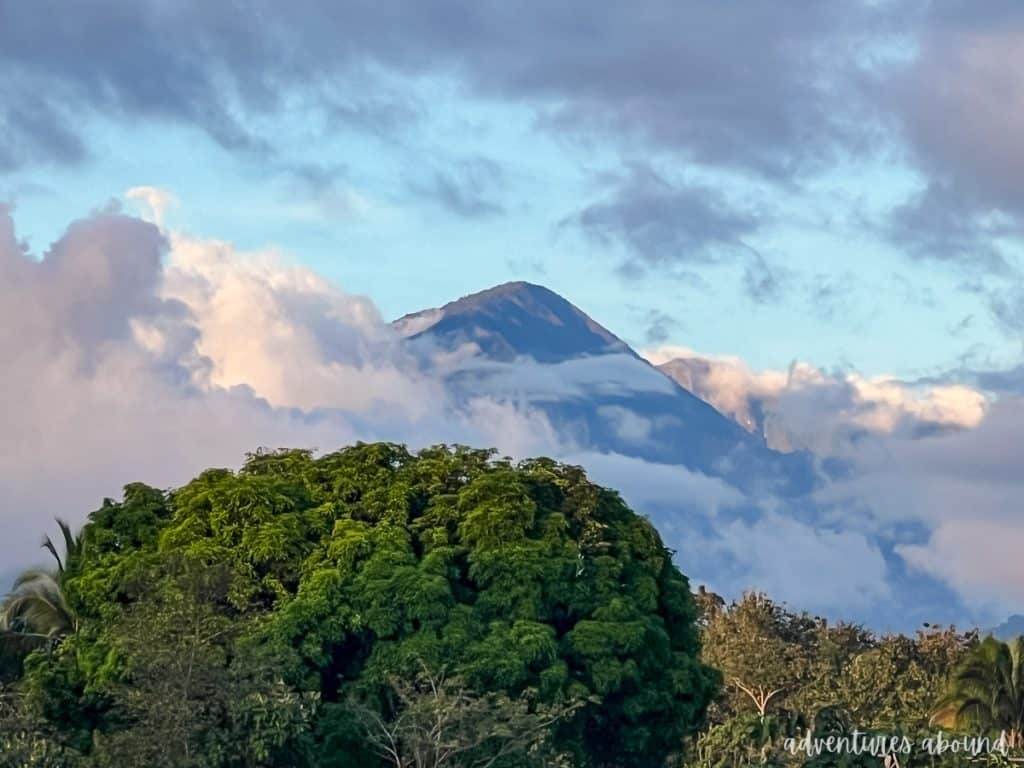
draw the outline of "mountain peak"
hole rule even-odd
[[[466,296],[440,307],[407,315],[395,321],[394,325],[402,335],[412,339],[427,336],[449,348],[473,342],[490,358],[500,360],[511,360],[521,356],[531,357],[541,362],[553,362],[587,355],[617,353],[633,354],[628,345],[567,300],[546,287],[523,281],[506,283]]]

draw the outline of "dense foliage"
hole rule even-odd
[[[484,451],[440,446],[414,454],[395,444],[362,444],[317,458],[307,451],[256,452],[238,472],[210,470],[170,493],[133,483],[118,502],[106,500],[77,535],[60,521],[60,546],[45,538],[55,569],[26,571],[0,606],[0,767],[67,768],[195,767],[396,768],[638,768],[853,767],[1006,765],[1004,755],[808,753],[792,745],[827,738],[905,738],[917,745],[940,734],[1008,735],[1009,747],[1024,750],[1024,638],[1008,643],[926,625],[916,636],[883,635],[795,611],[755,592],[730,604],[702,587],[694,596],[649,522],[629,510],[616,493],[590,483],[581,469],[540,458],[515,464]]]
[[[909,753],[892,753],[900,766],[1010,765],[1003,754],[927,753],[927,739],[934,744],[942,732],[948,740],[960,733],[969,737],[989,737],[992,744],[1005,730],[1008,748],[1019,742],[1021,706],[1024,690],[1016,663],[1023,640],[1008,645],[989,638],[979,644],[976,631],[962,633],[953,628],[925,626],[913,637],[897,634],[877,635],[855,625],[830,622],[789,609],[762,594],[751,593],[727,606],[721,598],[702,589],[697,594],[703,630],[704,661],[723,672],[724,686],[710,710],[708,726],[697,739],[690,764],[702,768],[742,768],[753,765],[784,767],[862,766],[869,768],[886,766],[884,758],[874,754],[823,754],[812,756],[786,748],[787,739],[841,737],[856,739],[867,749],[890,738],[906,738],[912,748]]]
[[[45,584],[59,592],[60,617],[49,616],[45,642],[28,655],[3,647],[23,660],[3,691],[5,733],[0,764],[118,766],[254,766],[495,765],[658,766],[695,734],[718,687],[719,675],[701,662],[697,610],[688,586],[650,523],[629,510],[616,493],[590,483],[581,469],[541,458],[514,464],[477,449],[437,447],[414,454],[393,444],[362,444],[317,458],[305,451],[257,452],[240,471],[208,470],[182,488],[167,493],[135,483],[93,513],[78,538],[68,538],[66,556]],[[424,743],[419,725],[442,711],[446,725]],[[447,699],[422,680],[454,680],[455,692]],[[404,751],[399,762],[379,745],[397,734]],[[28,594],[16,614],[42,617]],[[532,738],[492,732],[503,721]]]

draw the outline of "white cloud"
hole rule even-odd
[[[375,406],[413,410],[412,419],[424,416],[431,403],[442,397],[437,384],[418,375],[415,362],[402,351],[397,334],[384,322],[370,299],[346,294],[306,268],[288,264],[281,255],[273,252],[240,253],[229,243],[171,233],[169,264],[164,273],[160,294],[187,306],[200,333],[196,350],[210,362],[208,373],[210,386],[225,387],[246,384],[276,407],[323,408],[363,411]]]
[[[143,218],[154,223],[161,228],[166,227],[166,214],[170,209],[178,206],[179,202],[175,196],[167,190],[151,186],[137,186],[127,190],[124,195],[127,200],[140,203],[144,207]]]
[[[772,498],[751,499],[723,481],[679,466],[656,464],[627,456],[584,452],[566,455],[565,460],[585,466],[590,477],[602,485],[619,489],[629,503],[654,521],[667,545],[676,551],[679,564],[693,580],[725,595],[738,595],[748,589],[760,589],[799,608],[835,614],[840,605],[845,616],[869,614],[878,604],[892,597],[889,568],[877,544],[871,540],[871,532],[800,521],[784,501]],[[735,514],[742,509],[752,514]]]
[[[666,346],[646,351],[645,356],[675,380],[751,431],[763,431],[771,446],[781,450],[807,448],[823,454],[844,452],[849,439],[865,432],[879,434],[914,434],[931,429],[962,429],[976,427],[984,416],[988,401],[984,392],[959,384],[916,384],[885,376],[865,376],[855,372],[830,373],[806,363],[794,362],[787,371],[755,371],[737,357],[703,355],[684,347]]]
[[[642,393],[672,394],[675,390],[674,385],[656,370],[639,362],[631,354],[619,353],[583,357],[547,364],[523,356],[513,362],[500,362],[470,355],[453,356],[449,363],[460,378],[465,380],[472,391],[503,399],[519,399],[527,396],[533,402],[562,400],[568,398],[583,398],[598,395],[616,395]]]
[[[270,253],[240,253],[227,243],[162,233],[153,224],[109,212],[74,223],[42,259],[32,259],[18,246],[9,212],[0,208],[0,359],[4,359],[4,406],[0,412],[0,577],[44,557],[35,545],[56,514],[77,525],[106,496],[117,496],[123,484],[139,480],[161,488],[181,484],[208,466],[237,466],[245,453],[260,446],[332,449],[359,439],[396,439],[417,447],[442,441],[494,446],[519,457],[558,442],[542,414],[480,399],[458,410],[449,402],[442,383],[422,373],[401,350],[394,334],[368,299],[348,295],[309,271]]]
[[[727,573],[715,587],[727,594],[737,594],[746,590],[760,590],[802,609],[834,613],[837,606],[843,606],[846,616],[863,615],[892,597],[887,563],[878,546],[863,534],[852,530],[834,530],[806,524],[776,512],[769,512],[755,521],[735,520],[720,527],[717,536],[698,545],[710,551],[711,556],[742,564],[742,568]]]

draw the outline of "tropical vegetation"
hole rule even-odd
[[[485,450],[439,446],[413,453],[398,444],[360,444],[320,456],[302,450],[256,451],[239,471],[212,469],[170,492],[135,483],[91,513],[79,534],[58,520],[62,545],[43,539],[56,568],[23,573],[0,607],[0,766],[75,767],[518,768],[557,766],[589,768],[996,765],[1004,755],[811,754],[792,747],[800,738],[886,734],[920,741],[940,732],[1007,736],[1009,748],[1024,748],[1024,639],[1006,643],[949,627],[923,627],[916,635],[876,634],[860,626],[807,615],[756,592],[728,602],[702,587],[693,592],[651,524],[578,468],[543,458],[512,463]]]

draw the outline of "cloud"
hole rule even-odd
[[[456,388],[464,387],[469,392],[503,400],[539,402],[550,401],[580,400],[596,396],[613,396],[643,393],[670,395],[675,391],[674,385],[654,369],[641,363],[632,355],[624,353],[595,354],[554,363],[541,363],[525,355],[507,363],[476,356],[472,345],[467,345],[462,354],[448,358],[446,365],[438,369],[438,373],[448,377]]]
[[[802,521],[784,504],[768,497],[754,501],[721,480],[677,466],[653,463],[615,454],[586,452],[569,454],[565,460],[585,466],[594,481],[620,490],[635,508],[651,517],[686,574],[724,595],[738,595],[751,588],[763,590],[802,609],[833,613],[840,594],[845,616],[879,614],[878,604],[893,597],[889,568],[878,544],[862,531],[837,529],[812,521]]]
[[[1024,546],[1024,530],[1019,523],[1024,467],[1021,463],[1021,436],[1024,432],[1024,401],[1019,370],[962,373],[974,386],[943,381],[909,382],[848,372],[829,373],[805,364],[795,364],[787,371],[755,371],[738,358],[702,356],[685,348],[662,347],[645,355],[685,386],[751,430],[762,429],[777,448],[811,447],[822,460],[840,458],[845,468],[813,493],[813,505],[783,512],[779,501],[753,520],[718,521],[714,532],[731,543],[721,552],[747,553],[737,577],[727,569],[715,574],[734,588],[745,578],[799,595],[802,576],[790,581],[787,570],[767,567],[775,535],[779,550],[829,573],[828,584],[841,583],[844,571],[836,562],[850,563],[840,551],[856,553],[854,568],[887,574],[885,584],[875,583],[874,599],[887,599],[928,620],[993,622],[1021,609],[1022,574],[1014,554]],[[812,578],[808,577],[805,605],[817,605]],[[950,600],[960,602],[959,617],[946,611]],[[831,550],[837,561],[827,564],[816,557]],[[714,551],[714,541],[702,542],[698,551]],[[949,589],[945,597],[930,581]]]
[[[414,361],[403,353],[395,335],[368,298],[347,295],[308,269],[287,264],[279,254],[269,253],[240,253],[227,243],[172,234],[170,259],[162,281],[162,294],[187,306],[201,334],[196,343],[196,352],[211,362],[206,373],[210,386],[226,388],[245,384],[275,407],[322,408],[363,411],[376,406],[425,410],[431,398],[431,382],[417,375]]]
[[[444,168],[433,171],[426,180],[414,181],[409,186],[414,194],[428,198],[455,214],[467,218],[477,218],[502,213],[503,207],[497,197],[503,182],[503,172],[501,166],[492,159],[478,156],[452,162]]]
[[[590,204],[562,222],[562,226],[576,225],[590,241],[603,246],[620,246],[627,255],[621,269],[628,274],[642,274],[646,269],[713,262],[723,251],[746,252],[742,239],[757,229],[758,219],[751,214],[734,209],[716,190],[704,186],[671,184],[647,165],[633,164],[623,174],[607,178],[614,190],[608,199]]]
[[[893,599],[888,563],[878,543],[865,534],[852,530],[835,530],[794,520],[783,514],[769,513],[752,522],[735,520],[721,527],[714,539],[704,543],[711,558],[722,558],[745,566],[727,574],[715,588],[729,594],[737,594],[743,591],[760,590],[802,609],[832,613],[838,595],[842,595],[848,615],[861,615],[878,610],[879,605]]]
[[[867,156],[891,158],[920,176],[920,188],[879,223],[881,232],[909,254],[996,268],[1007,258],[996,238],[1020,236],[1022,161],[1016,142],[1024,122],[1024,69],[1018,66],[1024,39],[1024,14],[1013,1],[908,4],[830,0],[784,10],[762,1],[741,7],[655,0],[644,10],[567,0],[536,14],[520,14],[500,4],[431,0],[412,9],[395,0],[353,5],[304,0],[287,5],[258,0],[249,11],[192,0],[170,4],[151,0],[97,10],[42,0],[8,5],[0,31],[0,170],[80,162],[96,150],[84,132],[96,116],[112,122],[141,119],[196,127],[226,149],[274,158],[289,143],[277,141],[299,121],[309,134],[333,134],[340,124],[394,142],[429,109],[430,102],[414,94],[422,83],[450,82],[461,97],[524,107],[535,115],[535,125],[560,135],[608,141],[613,151],[655,150],[667,165],[739,172],[739,179],[774,182],[770,190],[792,191],[813,174]],[[626,247],[631,268],[661,268],[735,245],[754,231],[749,212],[699,188],[633,175],[575,217],[593,239]],[[417,189],[461,216],[485,215],[503,207],[478,162],[430,168],[414,181]],[[744,273],[744,287],[759,301],[777,293],[777,280],[753,261]],[[330,207],[351,202],[340,192]]]
[[[920,164],[927,172],[978,205],[1019,211],[1024,200],[1018,181],[1024,171],[1024,159],[1019,150],[1019,137],[1024,129],[1024,73],[1020,65],[1024,55],[1024,13],[1019,4],[1004,1],[989,3],[982,10],[974,3],[963,1],[930,5],[917,36],[917,52],[902,70],[888,73],[885,88]]]
[[[883,376],[868,377],[854,372],[829,373],[806,363],[795,363],[786,371],[755,371],[736,357],[700,355],[686,348],[668,346],[646,351],[645,356],[676,381],[751,431],[763,433],[771,446],[781,450],[810,449],[825,456],[845,452],[865,434],[919,436],[930,432],[972,428],[982,422],[987,406],[987,396],[976,388],[952,383],[914,384]]]
[[[746,294],[756,303],[763,304],[778,301],[785,292],[792,274],[789,270],[776,266],[769,265],[760,254],[756,254],[750,263],[745,267],[743,275],[743,287]]]
[[[1024,13],[1018,3],[998,1],[984,5],[959,1],[923,4],[921,13],[912,13],[914,53],[892,68],[875,72],[869,79],[871,96],[897,129],[911,164],[923,178],[922,189],[892,211],[884,228],[893,241],[917,257],[930,258],[1003,274],[1009,265],[999,238],[1019,237],[1024,228],[1024,198],[1018,182],[1024,168],[1018,140],[1024,125]]]
[[[672,331],[680,327],[679,321],[669,314],[657,309],[650,309],[639,313],[647,327],[644,336],[645,341],[649,344],[662,344],[668,341]]]
[[[1024,544],[1024,534],[1019,519],[1024,472],[1021,465],[1021,435],[1024,428],[1024,400],[1015,395],[994,401],[976,428],[922,437],[897,436],[867,443],[853,456],[854,472],[824,491],[829,500],[856,499],[860,508],[870,508],[879,519],[894,524],[916,521],[928,532],[921,540],[898,545],[897,552],[912,568],[946,583],[968,604],[991,619],[1021,610],[1021,574],[1015,554]]]
[[[127,200],[140,202],[147,210],[148,215],[147,220],[151,221],[159,228],[164,228],[166,224],[166,215],[170,209],[178,206],[179,202],[174,195],[165,190],[150,186],[141,186],[128,189],[124,196]]]
[[[894,243],[904,248],[915,257],[949,262],[997,274],[1006,274],[1010,266],[998,243],[999,236],[1019,233],[1019,227],[1011,227],[1008,222],[986,220],[961,192],[947,183],[932,181],[921,193],[891,210],[884,231]]]
[[[480,398],[455,408],[439,380],[428,378],[402,350],[399,339],[368,299],[350,295],[274,252],[241,253],[228,243],[162,231],[153,224],[109,210],[72,223],[49,251],[35,259],[18,244],[10,212],[0,206],[0,355],[5,367],[0,448],[0,574],[42,559],[34,544],[54,515],[81,524],[87,512],[128,482],[143,481],[164,488],[183,483],[207,466],[235,466],[246,452],[261,446],[332,449],[358,440],[389,439],[420,446],[443,441],[495,446],[514,455],[537,452],[556,441],[543,416],[527,408]]]
[[[202,129],[215,141],[228,149],[271,152],[271,144],[253,132],[251,117],[284,112],[288,92],[300,92],[332,118],[387,131],[417,111],[406,97],[353,102],[350,91],[380,70],[390,75],[453,77],[478,96],[530,103],[553,130],[635,137],[685,152],[698,162],[743,168],[777,177],[829,157],[837,144],[850,142],[852,98],[835,85],[849,78],[847,59],[834,54],[853,48],[880,13],[870,4],[827,2],[781,10],[765,2],[738,8],[659,0],[640,14],[629,8],[570,0],[535,14],[522,14],[499,3],[427,2],[412,8],[395,0],[353,6],[303,0],[287,6],[260,0],[249,11],[192,0],[169,4],[148,0],[96,13],[45,0],[29,8],[21,3],[6,8],[0,39],[2,113],[12,144],[31,146],[36,156],[73,161],[83,155],[75,132],[84,110],[106,116],[176,121]]]
[[[49,251],[36,260],[18,246],[11,216],[5,210],[0,221],[0,356],[7,364],[5,406],[0,415],[0,520],[6,535],[0,546],[0,571],[5,574],[44,557],[33,546],[53,515],[77,523],[127,481],[144,481],[163,488],[180,484],[208,466],[236,466],[245,452],[260,446],[336,447],[361,439],[389,439],[420,446],[443,441],[495,446],[511,456],[548,455],[584,464],[596,480],[620,489],[630,504],[653,517],[688,572],[723,589],[751,585],[772,566],[750,550],[752,539],[791,536],[805,543],[815,532],[808,521],[802,534],[777,522],[770,497],[755,501],[723,480],[681,468],[598,451],[567,429],[555,429],[537,404],[640,393],[663,396],[674,390],[667,378],[628,355],[610,353],[546,366],[529,360],[491,364],[472,354],[439,359],[425,369],[367,298],[350,295],[274,251],[243,252],[224,242],[167,230],[110,210],[73,223]],[[660,425],[627,407],[609,404],[597,414],[627,444],[641,445],[656,438]],[[837,587],[876,595],[878,570],[865,569],[860,577],[837,572]],[[785,595],[817,608],[820,596],[779,583]],[[132,196],[158,203],[169,196],[149,189]],[[718,559],[728,560],[729,573],[719,576]]]

